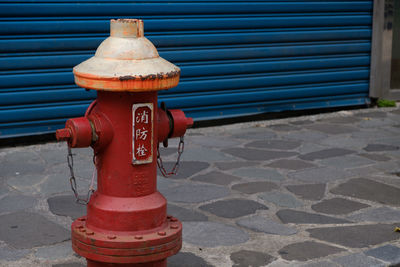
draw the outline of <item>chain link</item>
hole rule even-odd
[[[94,169],[91,182],[86,198],[83,198],[79,197],[78,192],[76,180],[74,172],[74,164],[72,151],[71,147],[68,146],[68,150],[67,161],[70,172],[70,179],[69,179],[72,191],[73,191],[76,201],[79,204],[84,205],[88,204],[91,195],[94,191],[94,180],[96,173],[96,159],[94,154],[93,158],[93,161],[95,165],[95,169]]]
[[[162,175],[166,178],[167,178],[173,175],[176,175],[179,169],[181,156],[184,150],[184,136],[180,137],[180,141],[178,147],[178,155],[177,160],[170,172],[167,171],[164,166],[163,163],[160,153],[159,146],[157,148],[157,164]]]

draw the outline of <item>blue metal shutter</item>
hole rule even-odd
[[[179,87],[160,93],[160,100],[165,101],[168,107],[182,109],[197,120],[205,120],[287,110],[304,109],[364,104],[368,101],[372,0],[360,1],[318,1],[314,0],[304,1],[276,0],[243,2],[238,0],[224,1],[186,1],[182,0],[133,2],[124,0],[114,1],[97,0],[29,1],[9,0],[0,2],[0,138],[51,132],[62,127],[67,118],[81,116],[89,103],[95,96],[95,92],[76,87],[73,82],[72,67],[94,54],[94,50],[109,33],[109,18],[142,18],[145,22],[145,34],[157,47],[161,56],[181,67],[182,77]]]

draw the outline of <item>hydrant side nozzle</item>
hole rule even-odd
[[[64,129],[60,129],[56,131],[56,137],[58,141],[67,141],[69,146],[74,148],[77,147],[87,147],[91,145],[93,136],[92,131],[92,127],[90,121],[85,117],[76,118],[67,120],[66,124]]]
[[[69,141],[71,137],[71,130],[68,128],[63,128],[65,129],[60,129],[56,130],[56,139],[59,141]]]

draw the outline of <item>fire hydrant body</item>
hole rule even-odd
[[[182,225],[176,218],[166,215],[166,199],[156,190],[158,143],[165,142],[168,138],[183,136],[187,128],[194,124],[190,118],[186,118],[182,111],[176,110],[167,111],[158,107],[157,100],[157,91],[178,85],[180,72],[179,68],[159,57],[156,49],[143,35],[143,22],[139,20],[111,20],[111,37],[107,38],[98,48],[95,56],[74,68],[75,81],[80,87],[98,90],[97,98],[89,107],[84,117],[68,120],[65,129],[57,130],[57,139],[68,141],[69,147],[82,147],[91,146],[94,150],[94,161],[97,171],[97,190],[93,193],[87,206],[87,215],[74,221],[71,227],[72,235],[72,245],[75,252],[86,258],[89,266],[166,266],[166,258],[175,254],[180,250],[182,243]]]

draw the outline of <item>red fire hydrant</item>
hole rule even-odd
[[[157,106],[157,91],[174,87],[179,83],[180,69],[159,56],[153,44],[143,36],[143,21],[134,19],[111,20],[111,35],[98,47],[95,56],[74,67],[75,83],[81,87],[97,90],[97,98],[89,107],[84,117],[69,119],[66,123],[66,127],[56,132],[57,139],[67,141],[69,147],[92,147],[94,151],[94,161],[97,171],[97,189],[91,196],[87,206],[87,215],[74,221],[71,227],[72,235],[72,245],[75,252],[87,259],[88,266],[166,266],[166,258],[175,254],[180,250],[182,243],[182,225],[177,219],[166,214],[166,199],[158,192],[156,187],[158,144],[170,138],[183,136],[187,128],[193,124],[193,119],[187,118],[181,110],[167,110]]]

